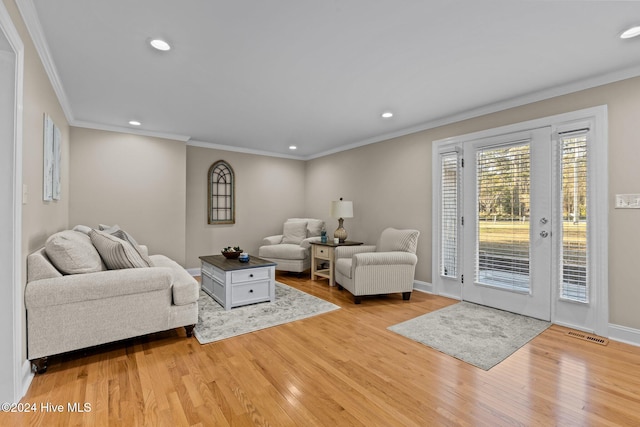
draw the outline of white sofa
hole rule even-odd
[[[301,273],[309,269],[311,265],[310,250],[310,242],[314,241],[320,241],[321,232],[324,228],[325,224],[322,220],[310,218],[291,218],[286,220],[283,226],[283,233],[264,238],[258,253],[258,257],[277,263],[276,270]]]
[[[198,319],[199,284],[187,271],[174,261],[163,255],[147,256],[146,247],[131,244],[122,239],[105,237],[106,233],[99,234],[94,231],[92,237],[79,231],[65,230],[50,237],[44,247],[29,255],[27,261],[27,283],[25,291],[25,303],[27,314],[27,353],[35,372],[46,372],[48,356],[184,326],[189,337]],[[125,263],[123,268],[113,269],[116,263]]]

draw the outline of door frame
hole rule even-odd
[[[545,127],[557,128],[572,122],[589,121],[593,124],[593,137],[596,142],[590,146],[590,158],[589,171],[590,175],[589,212],[592,221],[590,239],[590,280],[598,285],[592,287],[590,304],[593,304],[594,321],[592,329],[568,322],[557,315],[559,290],[557,282],[552,285],[551,312],[551,322],[560,325],[595,333],[601,336],[608,336],[609,313],[608,290],[608,150],[608,113],[607,104],[594,107],[522,122],[434,141],[432,145],[432,283],[435,294],[457,299],[462,299],[462,287],[460,276],[454,279],[441,276],[439,271],[440,249],[440,187],[441,183],[440,154],[445,152],[462,151],[464,144],[479,139],[483,139]],[[458,247],[460,264],[459,271],[462,267],[464,242],[461,230],[458,237]]]
[[[13,159],[13,166],[9,176],[13,183],[11,192],[12,206],[12,229],[10,233],[12,249],[12,257],[7,267],[10,271],[7,275],[11,277],[11,298],[0,303],[4,310],[10,310],[13,317],[11,345],[2,348],[3,358],[12,359],[11,369],[13,382],[0,389],[4,395],[10,394],[12,398],[6,401],[18,402],[25,393],[32,376],[29,364],[23,352],[24,342],[24,328],[23,324],[24,314],[22,272],[22,189],[23,106],[24,45],[4,3],[0,2],[0,30],[9,42],[15,56],[15,83],[13,118],[13,139],[12,143]]]

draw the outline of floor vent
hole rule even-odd
[[[608,339],[595,335],[588,334],[576,331],[570,331],[566,334],[572,337],[580,339],[598,344],[603,345],[608,345],[609,341]]]

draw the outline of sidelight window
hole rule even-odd
[[[561,298],[580,302],[588,303],[587,246],[587,222],[588,218],[587,205],[588,188],[587,165],[587,154],[588,129],[560,134],[561,156],[561,172],[562,234]]]
[[[441,155],[441,217],[440,234],[441,238],[440,259],[440,274],[445,277],[456,278],[458,274],[458,226],[459,216],[458,212],[459,198],[459,179],[458,156],[457,152],[445,153]]]

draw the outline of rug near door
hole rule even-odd
[[[204,344],[247,333],[337,310],[339,306],[276,281],[275,294],[275,301],[259,303],[235,308],[227,311],[204,292],[200,290],[198,323],[195,328],[194,334],[200,343]]]
[[[388,328],[389,330],[426,345],[484,370],[488,370],[502,361],[550,326],[548,322],[484,306],[466,302],[461,302],[398,324]]]

